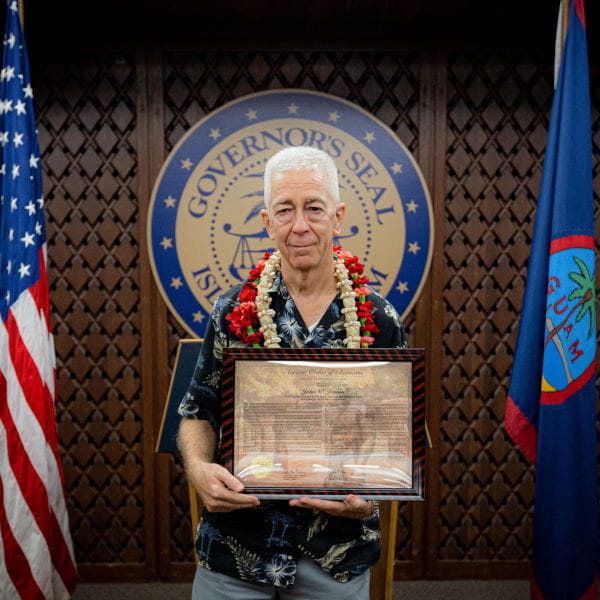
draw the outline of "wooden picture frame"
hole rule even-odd
[[[245,483],[246,492],[261,498],[279,499],[308,496],[342,500],[352,493],[373,500],[424,500],[425,422],[424,349],[306,349],[226,348],[223,355],[222,424],[221,460],[224,466]]]

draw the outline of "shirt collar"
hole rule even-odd
[[[284,298],[290,295],[289,294],[285,282],[282,277],[280,269],[276,274],[268,290],[267,289],[268,293],[278,293]]]

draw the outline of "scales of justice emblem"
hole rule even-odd
[[[393,131],[373,116],[356,105],[332,95],[302,90],[284,89],[248,95],[226,104],[204,117],[189,130],[172,150],[159,173],[152,193],[147,228],[151,267],[162,296],[182,326],[194,337],[202,338],[214,303],[220,294],[247,277],[248,272],[273,245],[262,225],[260,211],[264,207],[263,180],[265,164],[271,156],[285,147],[306,145],[322,149],[331,155],[338,167],[341,199],[346,205],[346,214],[341,235],[333,242],[359,257],[373,288],[389,300],[403,317],[412,309],[423,287],[430,266],[433,243],[433,212],[426,184],[415,160]]]

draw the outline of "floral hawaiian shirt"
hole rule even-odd
[[[298,558],[302,555],[312,560],[338,581],[345,582],[362,573],[377,561],[379,554],[379,517],[377,507],[373,516],[365,520],[354,520],[331,516],[323,512],[289,506],[287,501],[263,501],[260,506],[226,513],[212,513],[204,510],[197,532],[196,544],[200,565],[245,580],[285,588],[293,586]],[[240,283],[224,294],[215,302],[193,378],[178,410],[181,417],[208,420],[218,435],[220,430],[221,408],[221,372],[223,348],[244,346],[229,330],[225,317],[239,304]],[[281,348],[344,348],[345,331],[341,299],[335,298],[316,326],[310,330],[305,325],[279,272],[270,289],[278,334],[281,338]],[[373,319],[380,332],[374,334],[373,348],[406,348],[405,332],[397,312],[389,302],[374,291],[368,297],[373,303]]]

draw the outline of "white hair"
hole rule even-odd
[[[275,174],[290,171],[300,171],[304,170],[317,171],[325,174],[334,201],[337,205],[340,200],[337,168],[331,156],[322,150],[306,146],[295,146],[286,148],[278,152],[270,158],[266,165],[264,175],[264,202],[267,209],[270,199],[272,178]]]

